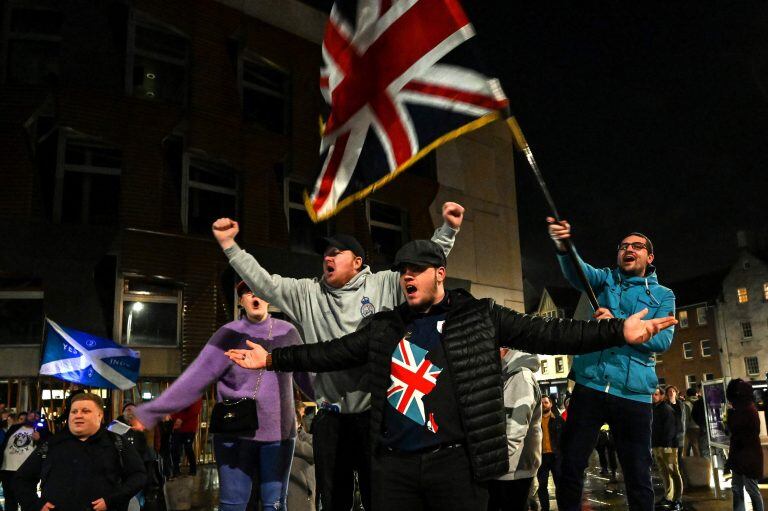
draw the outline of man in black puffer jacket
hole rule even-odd
[[[400,284],[408,302],[393,310],[377,313],[366,326],[352,334],[331,342],[277,349],[269,354],[259,345],[249,342],[250,350],[228,350],[227,355],[242,367],[286,371],[290,370],[331,371],[367,364],[371,397],[371,440],[373,447],[372,491],[374,511],[423,509],[436,510],[485,510],[488,497],[485,481],[509,472],[499,349],[500,345],[532,353],[577,354],[645,341],[660,330],[676,323],[671,317],[642,322],[640,313],[627,319],[586,322],[530,317],[494,304],[490,299],[477,300],[463,290],[445,292],[445,258],[439,246],[428,240],[414,240],[398,250],[393,267],[400,272]]]

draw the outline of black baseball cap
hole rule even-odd
[[[365,252],[362,246],[357,239],[350,235],[344,234],[337,234],[333,236],[320,238],[316,245],[318,250],[322,255],[328,247],[334,247],[341,251],[349,250],[356,256],[360,257],[365,261]]]
[[[245,294],[252,291],[249,287],[245,282],[246,281],[241,280],[236,284],[235,289],[238,296],[238,297],[242,297]]]
[[[446,258],[443,250],[435,241],[421,239],[410,241],[401,247],[396,254],[391,269],[397,271],[405,264],[412,264],[417,266],[442,267],[446,267]]]

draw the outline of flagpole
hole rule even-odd
[[[516,146],[525,156],[531,168],[548,205],[552,215],[557,222],[561,222],[561,218],[542,175],[531,149],[524,136],[521,129],[514,116],[506,115],[506,123],[512,133]],[[578,277],[594,310],[598,310],[599,306],[596,296],[579,261],[574,245],[570,239],[565,239],[561,240],[566,249],[566,252],[576,271]]]

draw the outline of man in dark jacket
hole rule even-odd
[[[17,492],[23,511],[108,511],[125,511],[131,498],[143,488],[146,478],[145,468],[136,450],[128,443],[102,427],[103,413],[103,401],[96,394],[84,393],[73,397],[66,430],[53,436],[45,445],[37,448],[17,471],[15,483]],[[37,497],[36,488],[41,480],[41,497]]]
[[[657,504],[663,508],[681,510],[682,480],[678,464],[677,449],[677,429],[675,413],[673,409],[665,399],[665,395],[663,389],[657,388],[652,396],[653,402],[652,437],[652,448],[655,460],[665,487],[665,497]]]
[[[549,396],[543,396],[541,400],[542,410],[542,462],[537,473],[538,487],[538,495],[541,507],[541,511],[549,511],[550,508],[548,486],[550,472],[551,472],[554,483],[558,485],[560,464],[559,459],[559,450],[560,438],[565,420],[557,413],[557,410]]]
[[[654,334],[676,322],[672,317],[642,322],[640,313],[623,320],[588,322],[530,317],[494,304],[491,300],[477,300],[463,290],[445,292],[446,260],[441,247],[428,240],[414,240],[397,252],[393,267],[400,272],[400,286],[408,302],[393,310],[380,312],[362,329],[334,341],[273,350],[271,354],[255,343],[248,343],[250,350],[228,350],[228,357],[240,365],[252,369],[330,371],[367,364],[371,402],[370,432],[373,451],[372,489],[374,510],[395,509],[485,510],[488,497],[486,482],[509,471],[499,351],[500,345],[533,353],[581,353],[648,340]]]

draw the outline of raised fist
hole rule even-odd
[[[219,218],[212,224],[212,231],[215,238],[219,244],[224,250],[234,245],[234,239],[239,232],[239,226],[237,222],[228,218]]]
[[[445,222],[453,229],[459,229],[462,223],[465,210],[465,208],[454,202],[445,202],[442,207],[442,216]]]
[[[565,220],[558,222],[552,217],[547,217],[546,220],[548,224],[548,233],[559,251],[565,251],[566,249],[562,241],[563,240],[570,238],[570,224]]]

